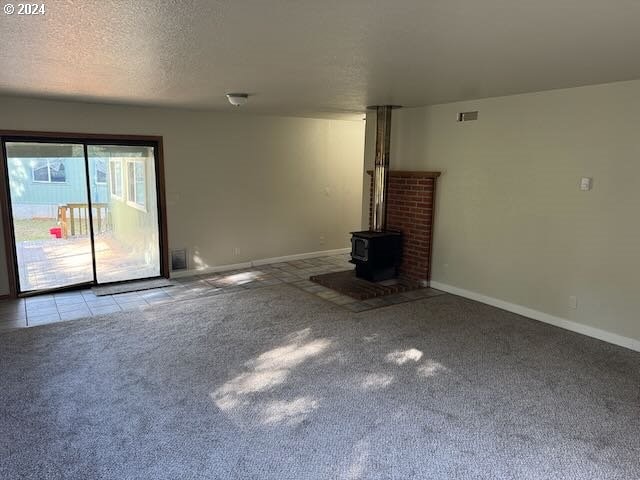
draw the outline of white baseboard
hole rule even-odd
[[[202,274],[214,273],[245,268],[249,268],[252,266],[252,262],[242,262],[244,263],[231,264],[216,266],[207,267],[198,269],[180,270],[170,272],[170,278],[179,278]]]
[[[430,281],[430,287],[483,303],[514,313],[568,330],[636,351],[640,352],[640,341],[632,338],[626,337],[593,327],[585,325],[566,319],[498,299],[460,288],[435,281]]]
[[[203,274],[213,273],[246,268],[284,262],[342,254],[351,252],[349,248],[336,249],[296,254],[285,256],[261,259],[240,263],[215,266],[198,269],[171,271],[171,278],[179,278]]]
[[[304,253],[285,256],[262,259],[256,260],[252,262],[252,266],[256,266],[277,263],[314,258],[343,254],[351,252],[351,248],[340,248],[342,249],[337,249]]]

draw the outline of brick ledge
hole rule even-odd
[[[391,170],[387,173],[391,176],[409,177],[432,178],[436,178],[440,176],[442,172],[428,171],[409,171],[395,170]],[[373,170],[367,170],[367,174],[371,175],[373,174]]]

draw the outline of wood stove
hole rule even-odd
[[[366,231],[360,231],[358,232],[352,232],[351,245],[352,243],[350,262],[356,265],[356,275],[360,278],[375,282],[391,279],[397,277],[397,271],[401,261],[402,247],[402,237],[401,233],[388,231],[384,232]]]

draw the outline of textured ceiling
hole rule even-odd
[[[140,104],[169,105],[193,108],[230,109],[223,94],[229,91],[246,91],[253,95],[243,111],[303,115],[362,111],[366,105],[388,103],[411,106],[640,78],[640,1],[634,0],[212,0],[44,0],[47,10],[45,16],[0,15],[0,93]]]

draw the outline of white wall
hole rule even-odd
[[[438,184],[432,276],[433,281],[524,307],[589,328],[599,329],[631,339],[640,340],[640,87],[640,81],[610,84],[393,111],[391,169],[443,171]],[[456,123],[457,112],[479,110],[478,122]],[[583,192],[577,187],[582,176],[593,177],[593,191]],[[578,309],[569,308],[569,296],[577,296]],[[367,134],[367,152],[375,139]]]
[[[360,227],[362,188],[361,189],[364,122],[284,117],[255,116],[243,113],[220,113],[183,110],[103,105],[0,97],[0,129],[122,134],[163,135],[164,145],[169,243],[171,248],[187,248],[192,260],[192,268],[237,263],[251,260],[348,247],[349,232]],[[0,294],[8,292],[4,252],[0,252]],[[240,247],[240,256],[234,256],[232,250]]]

